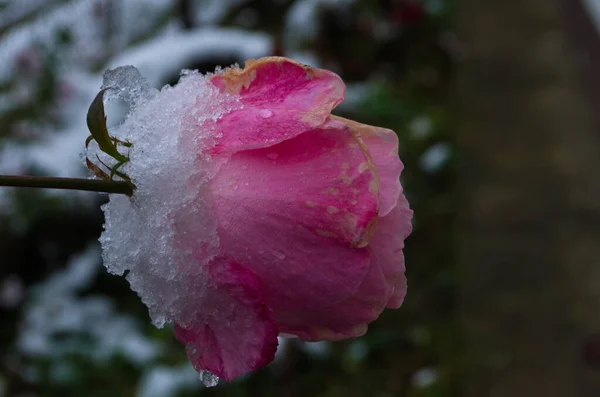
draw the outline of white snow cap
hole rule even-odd
[[[212,309],[199,307],[208,284],[205,277],[207,263],[214,255],[219,244],[215,221],[211,215],[210,204],[204,200],[201,191],[211,176],[206,171],[209,158],[200,154],[214,143],[214,133],[210,121],[216,121],[222,114],[242,107],[237,97],[221,92],[208,81],[210,76],[191,71],[183,72],[178,84],[174,87],[166,86],[159,91],[150,87],[134,67],[128,66],[106,71],[102,88],[108,88],[106,99],[120,98],[129,103],[131,109],[122,124],[110,130],[111,136],[132,143],[131,149],[119,145],[120,152],[131,159],[118,170],[128,175],[136,188],[134,196],[110,195],[110,202],[103,207],[106,221],[101,239],[104,263],[110,272],[121,275],[127,272],[127,280],[148,307],[154,324],[160,328],[165,322],[176,322],[183,326],[196,322],[196,313]],[[112,160],[93,144],[86,155],[93,160],[97,154],[105,162]],[[193,239],[193,243],[184,241],[187,237]]]

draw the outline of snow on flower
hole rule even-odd
[[[206,377],[210,373],[229,380],[269,364],[274,358],[279,334],[295,335],[306,341],[332,341],[361,336],[385,308],[399,308],[407,291],[402,250],[411,228],[412,215],[398,179],[403,166],[398,157],[398,141],[394,131],[362,124],[330,114],[344,98],[345,86],[335,73],[306,66],[285,58],[269,57],[247,61],[244,69],[233,67],[207,75],[186,71],[176,86],[152,90],[132,66],[106,72],[104,85],[109,99],[117,96],[127,101],[132,109],[121,125],[109,131],[113,138],[128,145],[116,145],[128,160],[119,169],[136,186],[133,196],[113,195],[104,207],[106,222],[101,239],[104,262],[111,273],[124,274],[146,305],[155,324],[174,323],[176,336],[185,344],[191,364]],[[92,143],[86,156],[112,166],[115,162]]]

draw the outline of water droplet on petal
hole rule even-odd
[[[268,109],[262,109],[259,111],[259,115],[263,118],[268,118],[272,117],[274,113],[270,110]]]
[[[208,371],[203,370],[199,373],[199,377],[201,381],[204,385],[206,387],[213,387],[218,385],[219,379],[217,376]]]

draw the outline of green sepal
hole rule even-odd
[[[117,142],[120,142],[114,138],[110,137],[106,123],[106,115],[104,109],[104,95],[107,89],[102,89],[97,95],[90,105],[87,115],[87,124],[90,131],[91,135],[98,145],[101,150],[112,157],[120,163],[124,163],[128,161],[128,158],[120,153],[117,148]]]

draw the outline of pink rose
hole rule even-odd
[[[189,358],[197,370],[207,370],[228,381],[268,364],[273,360],[279,333],[294,334],[307,341],[338,340],[360,336],[385,308],[399,308],[406,293],[403,252],[404,240],[410,233],[412,213],[403,194],[399,179],[403,166],[398,156],[398,138],[392,130],[365,125],[330,114],[332,109],[344,99],[345,87],[340,78],[331,72],[302,65],[286,58],[269,57],[247,62],[244,69],[232,68],[210,78],[210,83],[240,100],[242,105],[214,121],[189,121],[186,128],[209,128],[215,131],[213,143],[197,156],[218,164],[202,192],[202,200],[211,202],[219,242],[216,254],[208,265],[210,287],[204,297],[203,308],[212,308],[195,314],[194,325],[175,323],[176,336],[187,346]],[[178,242],[184,246],[195,241],[189,233]],[[202,256],[205,251],[199,248],[195,255]]]

